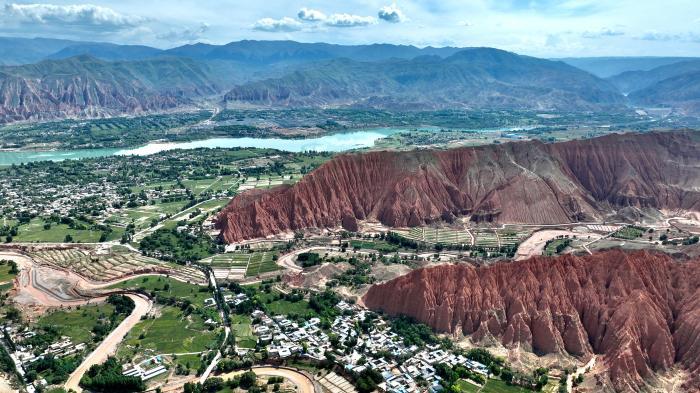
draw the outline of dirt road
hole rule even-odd
[[[73,389],[77,392],[83,391],[79,386],[80,380],[85,372],[93,365],[102,363],[110,356],[116,353],[117,346],[123,339],[126,334],[140,321],[141,317],[149,312],[152,306],[152,302],[147,298],[137,295],[129,294],[128,296],[134,301],[135,307],[131,314],[114,329],[100,344],[93,352],[89,354],[70,376],[65,384],[65,390]]]
[[[575,372],[567,376],[566,392],[571,392],[573,389],[573,381],[574,379],[592,369],[596,362],[596,356],[594,355],[586,364],[582,366],[577,368]]]
[[[296,256],[300,254],[309,252],[313,251],[326,252],[335,250],[331,247],[315,246],[297,250],[281,256],[280,257],[277,262],[278,265],[293,272],[299,272],[303,270],[303,268],[295,264],[294,260]]]
[[[582,234],[571,231],[563,230],[543,230],[534,233],[519,245],[516,255],[515,260],[523,260],[535,256],[542,255],[547,241],[557,238],[559,236],[581,236]],[[592,233],[587,235],[593,235]]]
[[[253,367],[252,370],[257,376],[275,376],[282,377],[288,380],[298,388],[297,393],[314,393],[314,385],[312,381],[302,373],[286,368],[279,368],[268,366],[263,366],[259,367]],[[238,371],[224,374],[217,376],[225,379],[229,379],[244,372],[245,371]]]

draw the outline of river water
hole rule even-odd
[[[250,147],[259,148],[271,148],[291,152],[314,151],[324,151],[337,152],[373,146],[376,140],[397,132],[405,131],[405,129],[389,128],[376,128],[364,130],[340,133],[305,139],[257,138],[246,137],[240,138],[216,138],[187,142],[155,142],[131,149],[105,148],[69,150],[31,151],[16,150],[0,151],[0,165],[7,165],[38,161],[58,161],[70,159],[90,158],[117,155],[139,155],[143,156],[176,149],[217,148]]]

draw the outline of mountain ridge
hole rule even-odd
[[[688,392],[700,388],[700,264],[700,260],[678,261],[666,254],[643,251],[629,252],[611,250],[583,256],[536,257],[523,261],[507,262],[481,267],[464,264],[449,264],[415,270],[391,281],[372,286],[362,299],[367,307],[394,315],[409,315],[441,332],[467,335],[476,343],[495,341],[509,348],[519,347],[539,354],[566,354],[586,359],[593,354],[599,354],[608,379],[595,387],[603,391],[633,392],[647,391],[658,382],[656,375],[677,366],[689,371],[690,379],[683,382]]]
[[[165,110],[191,103],[191,97],[215,94],[219,88],[196,63],[186,59],[159,59],[128,62],[107,62],[85,55],[59,60],[45,60],[36,64],[0,67],[0,122],[24,120],[43,120],[74,116],[95,116],[138,113]]]
[[[668,208],[700,211],[700,133],[693,131],[675,131],[638,134],[616,134],[585,140],[546,144],[536,141],[439,150],[390,151],[340,155],[313,171],[293,186],[275,188],[268,191],[242,194],[236,197],[219,214],[215,223],[224,241],[229,243],[307,228],[333,228],[344,222],[372,219],[391,227],[421,226],[437,220],[450,220],[459,215],[468,215],[472,220],[532,224],[554,224],[601,219],[622,207]]]
[[[304,107],[335,106],[366,107],[388,109],[408,109],[420,107],[435,109],[458,108],[548,109],[591,110],[623,105],[624,98],[607,82],[564,63],[545,60],[490,48],[474,48],[457,52],[445,58],[422,56],[407,60],[390,60],[370,63],[341,58],[299,69],[282,77],[252,82],[235,87],[223,98],[231,105],[254,105],[275,107],[298,106]]]

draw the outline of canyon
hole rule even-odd
[[[232,242],[310,228],[329,228],[344,224],[350,227],[358,220],[376,220],[390,227],[418,226],[441,220],[450,222],[459,216],[469,216],[472,221],[501,223],[550,224],[600,220],[625,207],[664,209],[700,210],[700,134],[693,131],[612,134],[592,139],[548,144],[538,141],[518,142],[441,150],[384,151],[361,154],[353,153],[338,156],[307,175],[295,185],[243,193],[235,198],[217,217],[216,226],[225,242]]]
[[[371,287],[363,299],[369,308],[393,315],[408,315],[441,332],[469,335],[474,343],[498,342],[507,347],[517,347],[540,355],[563,353],[586,359],[593,354],[600,354],[610,385],[615,391],[626,392],[647,391],[655,382],[657,374],[677,367],[688,371],[690,377],[683,385],[689,391],[700,389],[700,260],[675,260],[667,254],[644,251],[628,252],[612,250],[585,256],[534,257],[528,260],[477,267],[467,264],[447,264],[417,270],[388,282]]]

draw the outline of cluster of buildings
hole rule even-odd
[[[258,338],[258,343],[265,346],[269,356],[282,359],[297,354],[321,361],[326,359],[327,354],[332,353],[338,363],[342,364],[346,370],[360,374],[367,369],[375,370],[382,375],[383,381],[378,386],[381,391],[395,393],[414,393],[427,391],[436,392],[441,390],[440,378],[434,366],[443,363],[453,366],[460,365],[474,372],[487,376],[489,372],[487,366],[441,348],[439,345],[406,345],[402,337],[392,330],[390,325],[381,318],[373,319],[371,329],[366,333],[358,327],[367,316],[368,311],[349,303],[342,301],[335,306],[342,314],[336,317],[328,332],[321,328],[319,318],[311,318],[302,323],[294,322],[280,315],[270,317],[258,309],[252,313],[254,331]],[[400,362],[394,359],[405,359]]]
[[[229,305],[235,307],[248,300],[249,300],[248,296],[244,293],[237,294],[225,294],[223,297],[224,301]],[[216,307],[216,300],[212,297],[204,299],[204,307]]]
[[[5,345],[8,352],[15,365],[17,372],[23,377],[32,364],[42,359],[49,357],[60,358],[75,354],[84,351],[88,346],[84,343],[75,344],[69,337],[63,336],[56,341],[48,345],[43,351],[39,352],[30,344],[23,344],[24,341],[36,336],[36,332],[28,328],[21,328],[17,325],[8,324],[0,326],[3,331],[3,335],[8,342],[1,342],[0,345]],[[47,382],[43,379],[38,379],[31,385],[27,385],[26,388],[29,393],[34,393],[39,386],[46,386]],[[14,350],[6,345],[11,344]]]
[[[168,370],[162,363],[160,356],[154,356],[136,364],[127,363],[122,365],[123,373],[124,376],[131,376],[140,377],[144,381],[150,379],[167,372]]]
[[[95,198],[95,204],[103,206],[108,210],[113,209],[112,204],[120,200],[117,190],[117,186],[104,180],[100,182],[88,182],[81,184],[56,184],[51,182],[52,176],[45,177],[36,175],[36,179],[16,178],[7,178],[0,181],[0,209],[6,214],[23,212],[36,216],[49,216],[54,213],[63,216],[68,216],[71,211],[78,209],[82,210],[89,206],[91,198]],[[42,180],[48,180],[45,184]],[[103,214],[107,216],[107,210]]]

